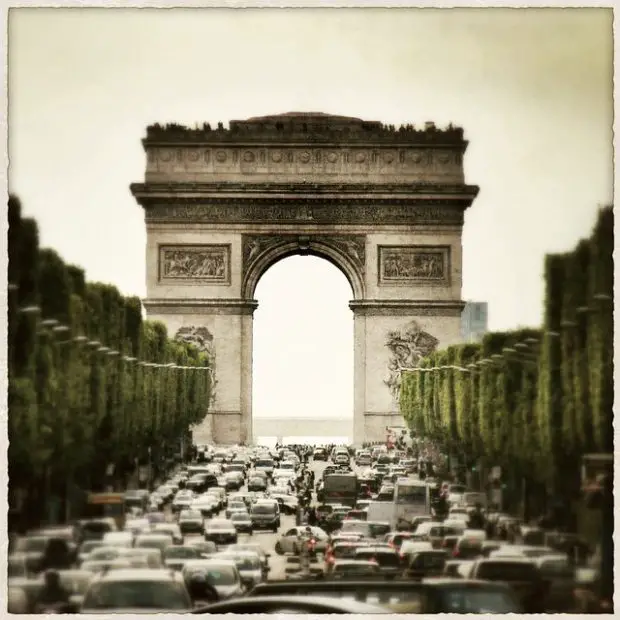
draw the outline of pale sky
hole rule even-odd
[[[223,9],[11,9],[9,19],[9,186],[22,200],[25,213],[38,219],[42,244],[57,249],[66,261],[84,266],[88,279],[113,283],[125,294],[145,296],[145,235],[143,213],[130,194],[129,184],[144,179],[145,157],[140,141],[149,123],[210,123],[292,111],[318,111],[392,123],[462,125],[470,142],[465,158],[466,182],[480,186],[480,194],[467,213],[463,236],[463,299],[488,300],[491,330],[508,329],[541,323],[543,291],[542,270],[545,253],[569,250],[592,229],[598,205],[612,202],[612,12],[606,9],[468,9],[448,10],[380,9],[227,10]],[[271,268],[258,285],[254,338],[254,415],[352,416],[352,315],[346,304],[353,296],[345,277],[329,263],[308,257],[291,257]]]

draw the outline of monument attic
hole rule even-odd
[[[349,304],[354,316],[354,442],[384,440],[386,427],[402,425],[398,403],[399,367],[410,367],[436,348],[460,342],[462,235],[464,213],[478,193],[478,187],[464,183],[463,158],[467,145],[461,128],[438,129],[430,122],[423,128],[387,126],[354,118],[316,113],[290,113],[230,122],[229,128],[204,126],[193,129],[174,124],[149,126],[143,144],[148,158],[144,182],[131,185],[132,194],[144,209],[147,234],[147,297],[144,302],[149,319],[164,321],[173,337],[192,340],[212,353],[215,388],[209,415],[201,427],[194,430],[195,442],[252,442],[252,367],[254,294],[258,281],[273,264],[293,254],[314,255],[330,261],[343,272],[352,287],[353,299]]]

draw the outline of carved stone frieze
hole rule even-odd
[[[184,204],[180,202],[173,204],[155,204],[145,208],[145,218],[147,222],[267,223],[281,223],[285,222],[323,224],[357,224],[374,226],[378,225],[401,224],[415,225],[424,224],[462,225],[464,221],[463,207],[451,203],[446,205],[377,204],[370,199],[361,204],[343,203],[339,204],[335,201],[321,204],[275,204],[271,201],[265,201],[265,204],[228,203],[216,204]]]
[[[162,281],[170,280],[175,281],[191,280],[224,284],[230,284],[230,245],[202,245],[194,246],[186,245],[168,246],[162,245],[159,249],[159,276]]]
[[[378,259],[379,263],[378,274],[379,284],[387,286],[400,285],[425,284],[450,285],[450,246],[378,246]]]
[[[386,345],[391,354],[388,366],[389,378],[383,381],[390,391],[394,400],[398,403],[400,395],[401,375],[400,369],[405,368],[413,368],[418,366],[423,359],[437,348],[439,340],[433,336],[421,330],[416,321],[412,321],[401,330],[390,331],[387,336]]]

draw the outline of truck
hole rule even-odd
[[[328,504],[338,504],[350,506],[354,508],[357,500],[358,482],[358,478],[356,474],[351,472],[345,473],[335,473],[325,476],[322,492],[323,499],[323,503]]]

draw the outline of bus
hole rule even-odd
[[[417,517],[431,515],[431,504],[430,485],[418,479],[408,478],[400,478],[395,481],[393,501],[372,501],[368,508],[368,521],[388,521],[392,528],[396,528],[400,519],[410,522]]]
[[[398,478],[395,484],[394,495],[394,502],[397,518],[403,518],[409,521],[418,516],[426,516],[431,514],[431,502],[430,485],[424,481],[411,478]]]
[[[343,504],[355,507],[357,499],[358,479],[356,473],[335,473],[325,476],[323,490],[323,503],[328,504]]]
[[[82,518],[87,519],[112,517],[114,519],[119,529],[123,528],[125,520],[125,512],[126,506],[124,493],[104,492],[102,493],[88,493],[82,513]]]

